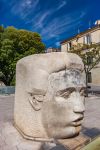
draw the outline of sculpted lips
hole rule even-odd
[[[76,127],[81,125],[82,124],[83,116],[79,118],[78,118],[71,123],[71,125],[72,125]]]

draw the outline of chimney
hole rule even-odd
[[[95,25],[100,25],[100,20],[97,20],[95,23]]]

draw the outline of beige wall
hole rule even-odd
[[[98,85],[100,86],[100,62],[98,66],[98,67],[95,68],[91,70],[92,76],[92,84],[99,86]]]
[[[98,30],[92,31],[90,32],[91,36],[92,43],[99,43],[100,41],[100,29],[96,29]],[[83,44],[84,39],[83,41],[84,37],[89,33],[85,34],[79,38],[78,37],[78,41],[77,42],[77,38],[76,38],[72,40],[71,41],[72,45],[77,45],[79,43]],[[70,46],[67,46],[70,41],[67,42],[62,44],[61,45],[61,51],[66,52],[70,49],[68,47]]]
[[[90,71],[92,76],[92,84],[96,86],[100,86],[100,62],[98,66],[97,64],[97,67],[94,68]],[[85,82],[86,82],[86,76],[84,71],[83,73],[83,77]],[[91,84],[90,83],[90,85],[91,85]]]
[[[61,51],[63,52],[67,52],[67,44],[65,43],[66,44],[62,44],[61,47]]]
[[[83,43],[83,37],[85,36],[81,37],[78,39],[78,43]]]
[[[100,41],[100,30],[95,30],[97,31],[90,32],[91,36],[91,39],[92,43],[99,43]],[[78,43],[83,43],[83,40],[86,35],[85,33],[85,35],[81,37],[78,39]]]
[[[100,30],[98,30],[96,31],[91,33],[91,38],[93,43],[99,43],[100,41]]]

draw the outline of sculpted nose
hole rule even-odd
[[[74,106],[73,107],[73,111],[76,113],[83,113],[85,110],[84,99],[81,99],[81,97],[77,97],[75,100]]]
[[[74,110],[72,110],[76,113],[83,113],[85,110],[84,104],[80,104],[82,105],[78,104],[74,106]]]

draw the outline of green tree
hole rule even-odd
[[[0,27],[0,80],[4,82],[5,85],[13,85],[15,81],[15,72],[16,62],[20,59],[26,56],[33,54],[40,53],[44,53],[45,51],[45,45],[42,43],[41,36],[37,33],[24,30],[19,30],[13,27],[8,27],[4,29],[1,25]]]
[[[100,63],[100,44],[83,45],[78,44],[77,46],[73,46],[71,50],[71,52],[78,54],[82,59],[84,64],[84,69],[86,77],[86,91],[88,97],[87,89],[88,87],[88,82],[92,82],[90,81],[91,79],[91,73],[90,71]]]

